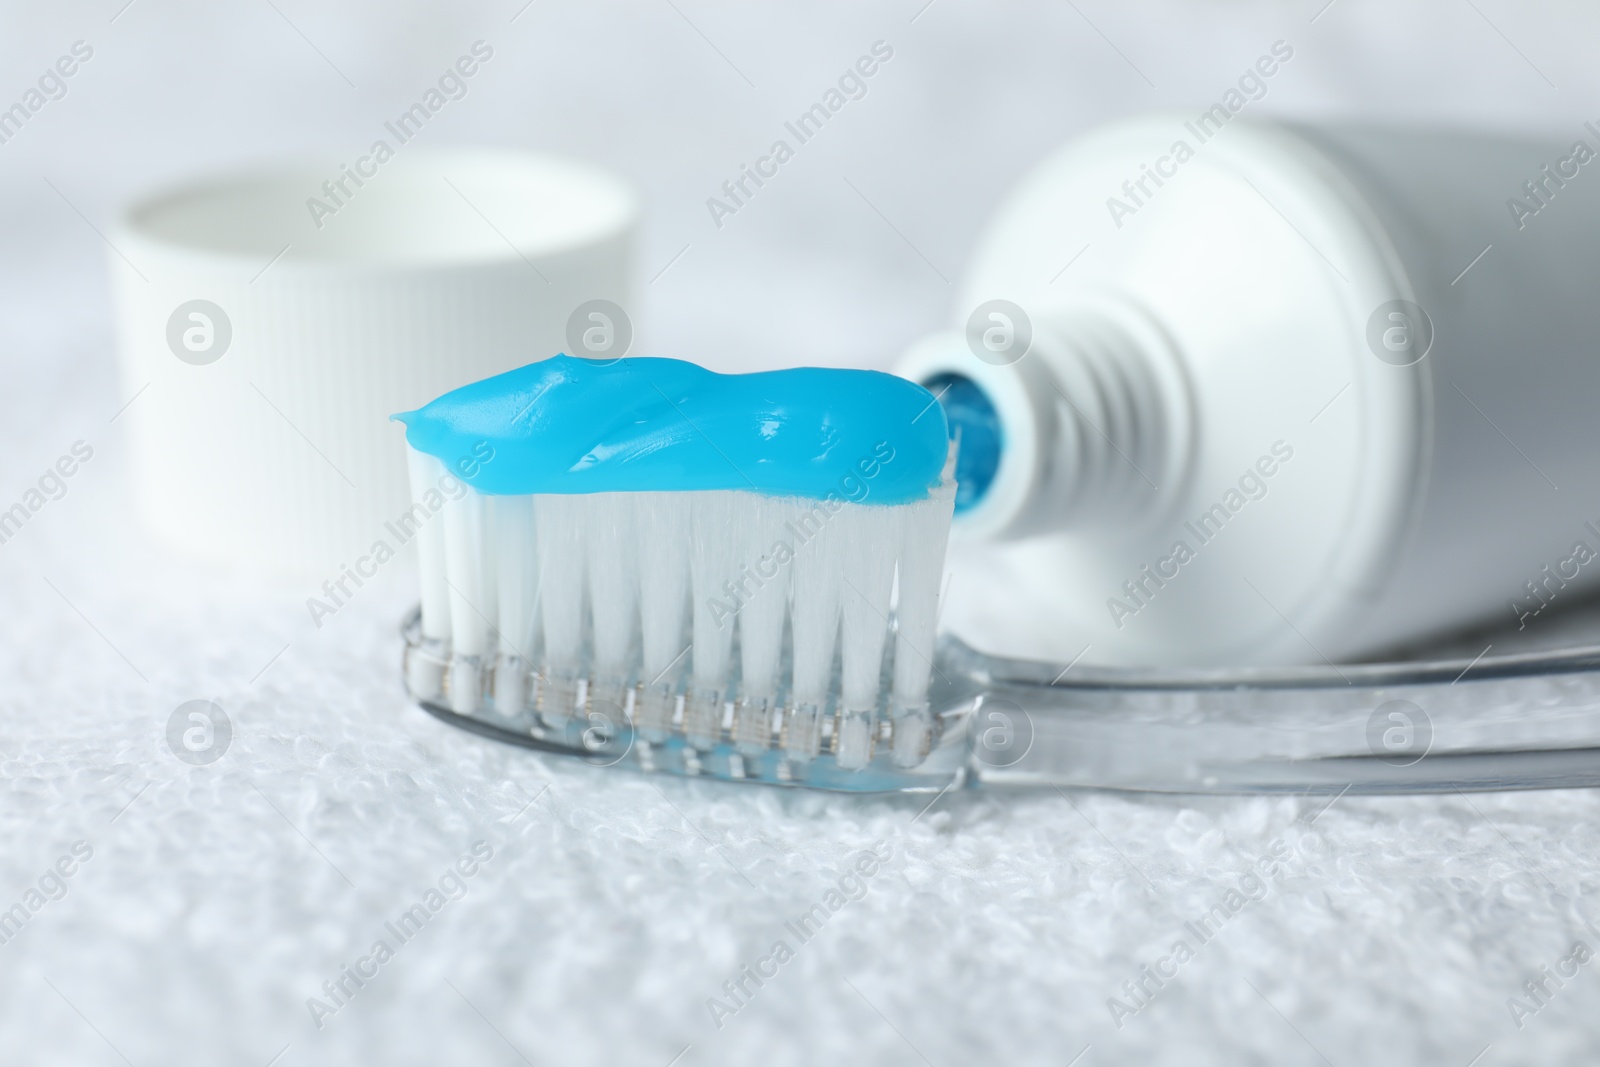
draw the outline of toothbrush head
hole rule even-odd
[[[422,588],[420,612],[407,628],[405,685],[423,706],[541,747],[668,773],[850,789],[901,789],[939,748],[943,722],[928,702],[944,561],[955,496],[944,417],[935,397],[916,384],[872,371],[806,370],[723,376],[675,360],[626,359],[603,364],[558,357],[456,391],[405,417]]]

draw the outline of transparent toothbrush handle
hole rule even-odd
[[[1061,787],[1192,793],[1395,793],[1600,786],[1600,646],[1485,659],[1329,667],[1179,671],[1072,668],[988,657],[947,636],[940,645],[937,697],[951,725],[964,718],[969,749],[967,784],[988,787]]]
[[[751,755],[722,729],[698,741],[664,718],[641,713],[642,690],[626,701],[631,710],[603,712],[604,703],[576,697],[555,678],[504,687],[476,675],[462,700],[462,673],[447,647],[424,637],[415,611],[403,625],[405,689],[421,707],[447,723],[500,741],[637,771],[849,792],[940,792],[958,786],[989,788],[1089,788],[1180,793],[1392,793],[1600,786],[1600,645],[1497,657],[1329,667],[1183,671],[1065,666],[990,657],[947,635],[938,644],[928,712],[913,752],[897,742],[893,719],[878,720],[871,762],[848,768],[835,759],[827,721],[817,753],[797,761],[775,732],[771,748]],[[552,702],[570,710],[555,721],[535,710]],[[515,689],[514,707],[500,707],[503,695]]]

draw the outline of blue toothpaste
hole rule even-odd
[[[661,491],[732,490],[891,505],[921,500],[940,482],[948,447],[945,413],[933,394],[913,382],[877,371],[804,368],[724,376],[680,359],[647,358],[595,361],[561,355],[453,390],[418,410],[398,415],[411,447],[440,459],[474,489],[493,495]]]

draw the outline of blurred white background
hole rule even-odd
[[[1569,130],[1600,113],[1590,45],[1600,34],[1600,11],[1587,4],[1460,0],[1384,4],[1369,0],[1285,2],[979,3],[973,0],[747,5],[657,0],[627,4],[568,2],[311,4],[300,0],[133,0],[8,6],[0,39],[0,100],[8,104],[77,39],[91,44],[95,57],[0,152],[7,306],[0,333],[7,355],[35,362],[92,320],[105,341],[105,282],[88,265],[104,252],[96,233],[133,194],[197,172],[314,153],[352,161],[476,39],[489,43],[495,56],[420,137],[427,144],[493,144],[563,152],[602,162],[629,176],[644,191],[648,215],[639,267],[646,298],[638,352],[703,360],[719,367],[813,362],[880,365],[947,314],[948,293],[988,211],[1028,166],[1093,123],[1153,107],[1196,108],[1215,99],[1277,38],[1297,51],[1253,113]],[[719,231],[704,204],[880,38],[895,56],[839,116]],[[15,332],[46,293],[56,307],[67,276],[75,299],[58,333]],[[45,179],[88,217],[81,220]]]

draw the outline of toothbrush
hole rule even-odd
[[[844,791],[941,793],[958,785],[1238,793],[1373,793],[1600,785],[1600,709],[1578,677],[1600,677],[1600,649],[1427,663],[1231,671],[1139,670],[1005,660],[973,651],[947,633],[934,645],[944,554],[955,494],[940,405],[920,386],[872,372],[812,371],[722,377],[673,360],[630,360],[603,365],[559,357],[457,391],[405,416],[415,504],[399,523],[420,547],[421,605],[405,625],[407,692],[434,716],[491,738],[643,771]],[[1532,669],[1551,676],[1513,721],[1503,711]],[[1390,744],[1396,713],[1415,726],[1403,751]]]
[[[839,775],[875,770],[889,776],[922,763],[937,744],[941,723],[928,704],[939,598],[954,497],[945,417],[933,394],[909,381],[872,371],[806,369],[722,376],[681,361],[637,358],[600,362],[559,356],[457,390],[405,415],[421,580],[419,635],[406,660],[407,688],[426,705],[487,722],[543,743],[608,759],[627,754],[643,768],[788,783],[827,783]]]

